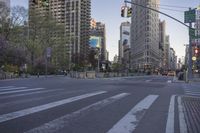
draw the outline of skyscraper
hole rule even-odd
[[[101,46],[100,44],[101,50],[101,54],[100,59],[101,57],[101,62],[104,62],[106,59],[106,29],[105,24],[104,24],[100,22],[96,22],[93,18],[91,21],[91,34],[89,35],[94,36],[96,36],[101,38]]]
[[[128,71],[128,70],[130,67],[130,52],[131,54],[130,47],[130,39],[131,35],[130,33],[131,27],[131,23],[127,21],[128,22],[122,22],[120,28],[120,33],[119,48],[119,62],[123,67],[123,71]]]
[[[69,68],[73,62],[73,64],[78,64],[81,62],[85,62],[87,61],[89,46],[90,30],[90,26],[91,6],[91,0],[49,0],[49,8],[47,9],[42,7],[35,4],[33,4],[32,0],[29,0],[29,10],[33,9],[39,11],[40,14],[47,11],[51,12],[51,13],[58,23],[64,24],[65,28],[65,35],[67,39],[66,44],[68,51],[67,53],[68,55],[70,66],[69,64]]]
[[[67,44],[69,47],[71,53],[69,54],[72,58],[72,63],[79,64],[81,60],[82,61],[87,61],[89,50],[90,29],[91,11],[91,0],[65,0],[65,16],[64,14],[65,20],[66,32],[66,36],[69,37],[70,42]],[[78,54],[78,58],[74,58],[72,57],[77,56]]]
[[[131,23],[127,21],[128,22],[122,22],[120,26],[120,33],[119,48],[119,61],[121,64],[124,57],[124,51],[128,48],[130,47],[130,35],[131,37],[130,33]]]
[[[160,68],[163,69],[164,69],[164,64],[168,64],[164,61],[164,56],[166,51],[165,50],[165,43],[166,29],[166,25],[165,21],[160,21],[159,24],[159,48],[160,62]]]
[[[132,16],[131,29],[131,48],[132,56],[131,54],[132,62],[131,60],[132,68],[132,69],[144,71],[147,70],[154,70],[158,68],[159,68],[159,15],[157,12],[147,9],[137,6],[133,5],[132,8],[132,12],[133,12]],[[159,10],[158,3],[159,5],[159,0],[134,0],[134,2],[141,5],[150,7],[154,9]]]
[[[170,66],[170,37],[171,36],[167,35],[165,37],[164,51],[164,60],[163,58],[164,63],[163,68],[166,70],[168,70]]]

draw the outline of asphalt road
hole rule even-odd
[[[172,77],[152,76],[121,78],[100,79],[90,80],[83,80],[71,79],[67,77],[58,76],[56,77],[43,78],[45,77],[27,79],[4,81],[0,81],[0,133],[51,133],[122,133],[181,133],[186,126],[181,119],[182,118],[181,109],[182,105],[178,102],[179,96],[184,94],[184,88],[182,83],[172,83]]]

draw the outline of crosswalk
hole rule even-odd
[[[95,91],[90,92],[80,91],[66,91],[66,92],[62,89],[56,89],[56,90],[44,88],[34,88],[22,86],[4,86],[0,88],[0,132],[4,133],[8,132],[5,126],[5,122],[7,127],[13,127],[8,125],[14,121],[14,123],[19,122],[28,117],[35,115],[39,116],[43,112],[55,109],[64,106],[67,108],[69,107],[64,105],[76,104],[87,99],[91,99],[95,97],[100,97],[95,100],[89,104],[79,108],[71,112],[62,115],[39,124],[39,125],[27,128],[22,126],[19,126],[23,129],[19,130],[19,127],[16,127],[17,131],[16,132],[33,133],[56,133],[62,131],[63,128],[70,125],[70,123],[77,119],[81,117],[85,117],[89,115],[93,112],[96,112],[119,102],[133,97],[130,92],[125,92],[111,93],[107,91]],[[129,133],[134,132],[148,111],[153,105],[161,96],[153,94],[149,94],[144,97],[141,97],[136,104],[130,104],[130,108],[119,120],[114,122],[105,132],[110,133]],[[174,133],[175,127],[174,129],[175,103],[175,95],[171,97],[169,106],[169,110],[168,115],[166,119],[166,133]],[[27,104],[28,102],[30,106],[21,108],[14,111],[9,110],[7,113],[1,111],[1,109],[19,105]],[[40,101],[54,97],[60,97],[59,99],[51,100],[44,103],[40,102]],[[33,101],[38,101],[38,105],[31,106]],[[10,97],[15,99],[10,101],[5,102],[5,99],[9,99]],[[33,122],[37,118],[32,117],[32,119],[28,122]],[[10,128],[9,130],[12,130],[12,133],[16,133],[14,128]],[[30,99],[23,99],[24,96],[30,96]],[[179,108],[181,111],[182,107],[181,104],[179,99]],[[181,121],[185,115],[181,114],[180,119]],[[48,93],[51,95],[44,95]],[[37,95],[41,93],[41,96]],[[74,92],[79,92],[78,94]],[[1,102],[2,99],[4,102]],[[181,125],[184,127],[184,124]]]
[[[183,87],[184,89],[185,95],[190,96],[200,97],[200,87],[193,87],[185,86]]]

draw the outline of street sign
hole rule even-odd
[[[195,36],[195,29],[189,28],[189,35],[193,37]]]
[[[49,46],[46,50],[46,54],[47,58],[50,58],[51,56],[51,48]]]
[[[195,33],[195,29],[189,28],[189,34],[192,40],[193,39],[200,39],[200,35],[196,35]]]
[[[184,14],[184,22],[187,23],[192,23],[196,21],[196,9],[192,9],[194,10],[185,11]]]
[[[200,35],[196,36],[191,36],[191,39],[200,39]]]

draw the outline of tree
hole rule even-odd
[[[7,10],[6,6],[0,3],[0,11],[1,7],[5,13],[0,12],[1,17],[0,18],[0,48],[2,51],[0,54],[1,58],[0,61],[0,65],[8,63],[11,64],[22,65],[22,63],[27,63],[31,66],[32,70],[35,70],[34,67],[41,64],[37,61],[46,58],[46,48],[51,47],[52,49],[52,55],[49,60],[49,64],[53,66],[53,65],[58,69],[64,69],[68,66],[67,49],[66,44],[67,40],[65,36],[65,28],[63,24],[56,21],[56,19],[52,16],[50,12],[48,11],[41,15],[35,10],[30,9],[28,13],[28,10],[23,7],[18,6],[11,8],[11,13]],[[9,59],[3,58],[5,56],[9,57]],[[15,56],[17,60],[12,60]],[[29,21],[28,19],[28,15],[29,13]],[[9,14],[11,14],[9,18]],[[19,55],[14,55],[17,54]]]
[[[23,16],[21,13],[25,12],[25,9],[19,7],[13,8],[17,10],[12,11],[12,12],[19,13],[17,16],[16,14],[14,18],[12,14],[10,18],[9,15],[10,11],[7,8],[4,3],[0,2],[0,10],[3,12],[0,12],[0,51],[0,67],[5,65],[7,66],[9,65],[14,66],[17,68],[18,68],[23,65],[26,61],[25,49],[23,49],[23,47],[15,45],[20,41],[15,41],[17,40],[16,38],[23,40],[23,39],[17,36],[20,35],[21,31],[20,29],[21,23],[19,20],[18,22],[19,18],[24,21]],[[20,12],[16,12],[18,11],[17,9],[19,9]],[[20,13],[22,15],[19,15]]]
[[[30,15],[29,22],[30,20],[29,27],[29,42],[27,47],[30,51],[31,55],[31,63],[33,67],[34,65],[34,60],[38,58],[45,57],[46,53],[46,48],[50,47],[52,50],[52,55],[50,61],[57,69],[65,69],[68,65],[67,50],[66,44],[67,40],[65,36],[65,26],[61,23],[57,22],[56,20],[49,11],[48,11],[43,14],[42,15],[37,13],[36,10],[31,9],[29,13]]]
[[[118,63],[114,63],[113,65],[112,63],[112,68],[113,72],[120,72],[122,68],[122,65]]]

